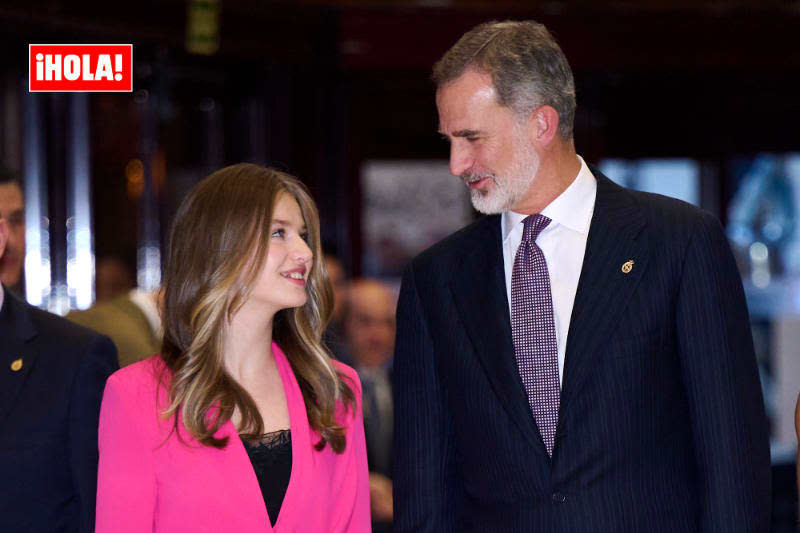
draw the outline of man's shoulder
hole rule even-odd
[[[93,330],[73,322],[65,318],[24,303],[37,333],[37,338],[47,343],[67,348],[82,350],[91,344],[108,338]]]
[[[100,335],[96,332],[84,326],[74,323],[67,319],[58,315],[43,310],[28,304],[24,304],[39,337],[48,337],[85,345],[91,342]]]
[[[713,226],[720,226],[719,220],[713,214],[685,201],[660,194],[630,189],[619,185],[595,170],[596,176],[598,175],[598,184],[603,190],[605,194],[617,197],[621,194],[628,198],[618,205],[630,204],[636,206],[644,217],[649,231],[658,233],[660,238],[684,240],[691,236],[696,231]],[[599,187],[598,195],[602,193]]]
[[[453,270],[466,253],[473,249],[477,239],[491,238],[493,230],[498,233],[494,236],[499,240],[499,215],[483,216],[466,226],[446,237],[423,251],[412,260],[411,264],[415,272],[424,271],[432,267],[448,270]]]
[[[669,239],[671,237],[682,240],[688,239],[695,233],[699,231],[707,231],[712,228],[717,231],[721,231],[721,223],[715,215],[697,206],[682,200],[658,194],[631,190],[630,192],[644,211],[648,225],[651,229],[661,234],[663,238]]]
[[[111,365],[116,364],[116,349],[109,338],[83,326],[73,323],[65,318],[38,308],[16,298],[13,304],[18,324],[28,322],[31,327],[31,335],[30,342],[34,343],[40,355],[49,357],[55,356],[65,364],[77,364],[85,358],[93,358]]]

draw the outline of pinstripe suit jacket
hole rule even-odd
[[[569,330],[556,441],[552,459],[548,456],[531,413],[515,362],[505,290],[499,216],[486,216],[419,255],[406,270],[400,295],[395,363],[395,452],[396,530],[403,532],[489,531],[504,532],[767,532],[770,525],[770,471],[767,426],[741,281],[721,226],[713,216],[680,201],[621,188],[593,169],[598,181],[596,202]],[[625,274],[620,266],[633,259],[633,269]]]
[[[97,430],[102,394],[107,379],[118,367],[116,350],[109,338],[29,305],[6,290],[0,314],[0,532],[8,533],[89,533],[94,531],[98,455]]]

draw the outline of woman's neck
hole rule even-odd
[[[224,364],[226,369],[237,382],[242,383],[246,381],[249,376],[257,375],[266,367],[273,363],[272,345],[272,332],[274,313],[267,313],[262,309],[257,309],[248,302],[232,317],[225,335],[224,350]]]

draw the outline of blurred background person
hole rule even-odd
[[[375,279],[362,278],[354,281],[348,291],[344,313],[344,331],[349,354],[362,382],[364,409],[364,419],[370,475],[370,488],[374,532],[390,531],[393,516],[392,473],[393,408],[392,391],[391,360],[394,350],[396,297],[389,286]]]
[[[105,256],[97,259],[95,278],[95,286],[96,302],[100,302],[110,300],[119,295],[127,293],[135,287],[134,276],[130,269],[119,257],[113,256]]]
[[[332,252],[326,252],[323,257],[325,265],[333,291],[333,306],[330,320],[323,335],[323,340],[335,358],[344,363],[352,366],[353,362],[349,354],[348,347],[344,339],[343,322],[343,312],[349,283],[341,262]]]
[[[19,175],[5,168],[0,167],[0,213],[4,214],[8,227],[8,236],[5,253],[0,260],[0,281],[11,291],[18,295],[24,295],[23,270],[25,255],[25,218],[22,182]]]
[[[160,291],[147,291],[136,288],[104,301],[99,300],[87,310],[73,310],[65,316],[69,320],[109,336],[117,347],[120,367],[142,360],[158,352],[161,344],[162,328],[159,307]]]
[[[109,336],[117,347],[120,368],[141,360],[158,352],[161,342],[162,329],[159,308],[159,291],[148,291],[134,287],[133,275],[127,265],[116,256],[106,256],[98,260],[95,281],[97,298],[92,306],[84,310],[71,310],[65,317],[74,322]]]
[[[333,308],[329,325],[336,324],[341,331],[341,325],[345,298],[345,294],[348,282],[344,269],[340,260],[333,254],[329,253],[325,253],[323,258],[325,265],[333,291],[334,297]]]
[[[94,530],[98,454],[97,431],[101,397],[108,376],[118,368],[114,346],[108,338],[29,305],[0,284],[0,425],[0,531],[37,533],[74,532],[88,533]],[[10,232],[0,210],[0,259],[4,255]]]
[[[287,174],[250,164],[239,164],[216,171],[198,184],[181,204],[172,227],[164,287],[164,340],[160,355],[126,367],[110,379],[104,395],[99,432],[100,461],[98,476],[97,532],[182,531],[232,532],[266,530],[283,531],[336,531],[357,533],[369,531],[369,486],[358,377],[352,369],[330,359],[320,340],[330,310],[331,292],[322,261],[317,210],[302,183]]]

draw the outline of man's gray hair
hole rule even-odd
[[[499,104],[510,108],[519,115],[527,117],[533,110],[542,105],[551,105],[559,114],[558,132],[562,139],[572,140],[576,103],[574,79],[567,60],[559,46],[545,26],[534,21],[491,21],[477,26],[462,36],[434,66],[432,78],[439,90],[458,78],[466,71],[473,68],[491,76]]]

